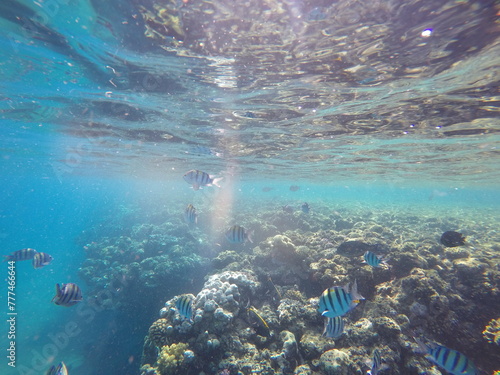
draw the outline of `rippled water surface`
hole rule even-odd
[[[440,182],[458,185],[494,185],[498,183],[498,98],[499,47],[498,5],[493,1],[369,1],[251,1],[243,3],[230,1],[105,2],[59,0],[41,1],[2,1],[1,26],[4,31],[1,48],[4,59],[0,67],[3,97],[0,106],[3,131],[2,146],[4,156],[24,170],[38,169],[41,160],[51,162],[46,176],[60,178],[69,173],[153,175],[195,167],[213,172],[227,170],[247,178],[276,178],[289,176],[291,164],[298,179],[326,183],[345,180],[419,184]]]

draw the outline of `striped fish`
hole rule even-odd
[[[258,311],[252,306],[251,306],[247,308],[247,311],[253,313],[253,314],[257,319],[259,322],[261,328],[262,326],[262,332],[265,336],[269,336],[270,334],[270,328],[268,324]]]
[[[427,352],[427,358],[453,375],[475,375],[479,373],[475,366],[466,356],[459,352],[437,344],[435,343],[431,343],[427,344],[423,344]]]
[[[205,172],[197,170],[190,170],[184,174],[183,179],[192,186],[194,190],[198,190],[202,186],[210,186],[214,185],[220,187],[218,183],[223,178],[214,178]]]
[[[364,255],[364,262],[373,267],[378,267],[382,264],[386,264],[385,263],[382,256],[379,256],[370,251],[366,251]]]
[[[188,295],[182,295],[176,300],[175,305],[181,316],[182,317],[187,320],[192,321],[192,316],[193,310],[192,312],[193,299]]]
[[[339,316],[331,318],[327,318],[324,330],[322,335],[326,337],[332,338],[336,338],[340,337],[343,333],[345,324],[344,319],[340,316]]]
[[[48,371],[46,374],[47,375],[68,375],[68,371],[66,365],[63,363],[65,362],[60,362],[58,366],[52,366]]]
[[[81,290],[76,284],[72,283],[66,283],[61,286],[58,284],[56,284],[56,294],[51,301],[57,305],[68,307],[74,305],[83,300]]]
[[[184,213],[185,221],[190,224],[196,224],[197,222],[197,217],[196,208],[191,204],[189,204],[186,208]]]
[[[388,365],[382,363],[382,360],[381,355],[378,349],[373,350],[373,358],[370,362],[370,359],[367,364],[369,368],[371,369],[367,371],[367,375],[377,375],[379,371],[381,371],[388,368]]]
[[[9,255],[3,256],[5,257],[4,261],[19,261],[30,260],[34,258],[35,254],[38,252],[34,249],[30,248],[23,248],[25,249],[18,250],[14,252],[13,252]]]
[[[324,317],[332,318],[344,315],[356,306],[360,301],[364,299],[357,291],[357,284],[355,280],[351,290],[348,283],[345,287],[333,287],[325,290],[320,297],[318,310]]]
[[[53,260],[52,256],[46,253],[42,252],[36,252],[32,261],[33,267],[36,269],[41,268],[47,265]]]
[[[234,225],[228,229],[225,234],[226,239],[231,243],[244,243],[248,240],[249,242],[253,243],[252,237],[253,233],[253,231],[248,231],[244,228],[238,225]]]

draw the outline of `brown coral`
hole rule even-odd
[[[162,318],[157,320],[150,326],[148,334],[149,339],[155,346],[160,347],[164,346],[168,344],[167,331],[169,324],[168,319]]]

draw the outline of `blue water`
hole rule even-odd
[[[88,258],[85,247],[109,237],[111,242],[129,234],[133,225],[169,223],[177,226],[187,201],[201,207],[199,227],[190,231],[205,260],[215,256],[212,245],[218,241],[229,216],[250,222],[267,210],[279,211],[288,204],[296,211],[306,200],[315,212],[328,212],[342,207],[444,217],[492,215],[498,219],[500,178],[498,96],[499,33],[493,17],[499,6],[491,1],[449,1],[439,6],[430,1],[419,1],[406,6],[395,4],[353,13],[348,2],[289,2],[283,24],[291,23],[279,40],[233,35],[234,29],[214,34],[209,11],[200,15],[197,1],[169,2],[179,13],[184,34],[176,34],[171,25],[153,34],[147,32],[144,9],[152,10],[152,2],[114,0],[101,4],[86,0],[5,0],[0,6],[0,57],[0,172],[2,177],[0,200],[0,235],[3,255],[27,247],[52,254],[53,263],[35,271],[29,262],[16,263],[16,369],[2,356],[0,374],[44,374],[50,364],[65,360],[72,375],[139,374],[143,339],[165,301],[146,288],[141,301],[128,301],[134,308],[101,308],[87,303],[96,292],[79,273]],[[78,283],[85,297],[80,307],[64,308],[50,303],[57,283]],[[198,278],[179,274],[174,287],[158,286],[162,298],[200,290],[209,260],[200,266]],[[209,187],[195,193],[181,177],[189,169],[199,169],[224,178],[221,189]],[[2,353],[10,346],[6,322],[0,332]],[[7,317],[7,291],[1,288],[0,312]],[[262,36],[273,34],[268,16],[262,22]],[[7,279],[7,263],[1,263],[2,281]],[[428,27],[436,32],[428,38],[420,35]],[[193,18],[206,26],[201,32]],[[224,12],[216,12],[213,17],[225,17]]]
[[[156,181],[124,177],[120,179],[87,178],[69,176],[61,182],[54,178],[50,179],[38,178],[34,172],[32,178],[17,176],[5,186],[1,202],[2,212],[1,223],[4,253],[27,246],[50,253],[54,258],[53,264],[35,271],[29,262],[19,262],[16,268],[17,281],[16,289],[18,368],[4,373],[13,374],[38,374],[43,366],[40,359],[63,358],[71,364],[72,374],[136,373],[142,349],[141,344],[150,322],[155,319],[157,311],[142,311],[141,317],[124,315],[119,312],[106,310],[100,311],[88,306],[78,311],[53,305],[49,302],[55,294],[55,283],[74,282],[81,284],[85,296],[87,291],[85,284],[77,275],[85,256],[83,249],[75,243],[75,238],[88,228],[98,224],[103,216],[118,214],[124,206],[140,207],[142,213],[135,220],[148,222],[148,207],[153,209],[159,205],[168,209],[187,199],[206,201],[221,193],[208,187],[203,198],[195,194],[184,181]],[[443,189],[442,196],[430,197],[437,192],[432,189],[403,188],[391,186],[336,186],[302,185],[297,193],[289,190],[292,181],[279,184],[267,184],[261,181],[233,185],[235,205],[249,199],[269,207],[289,204],[298,208],[302,201],[307,200],[313,208],[330,204],[348,207],[354,205],[366,208],[390,207],[412,213],[432,204],[436,210],[482,210],[495,211],[499,210],[498,191],[491,189]],[[0,305],[6,306],[6,297],[4,292],[0,297]],[[69,331],[76,336],[67,338],[64,333]],[[263,187],[273,188],[268,192],[261,192]],[[1,273],[6,277],[6,263]],[[28,372],[33,368],[39,372]],[[6,339],[4,330],[2,342]]]

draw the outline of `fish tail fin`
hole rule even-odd
[[[60,284],[57,283],[56,286],[56,295],[52,298],[51,302],[55,302],[57,299],[58,298],[60,297],[61,293]]]
[[[253,240],[254,230],[251,230],[247,232],[247,238],[250,243],[253,243]]]
[[[366,374],[368,375],[372,375],[372,370],[371,370],[373,366],[373,360],[369,359],[365,359],[363,362],[365,366],[366,366],[370,369],[366,371]]]
[[[10,255],[4,255],[3,258],[4,256],[3,262],[6,262],[12,259],[12,256]]]
[[[350,293],[351,295],[353,300],[364,300],[365,298],[358,292],[357,287],[357,281],[355,280],[352,286],[352,290],[351,288]]]
[[[220,177],[218,178],[214,178],[212,182],[212,184],[220,188],[221,186],[220,187],[219,183],[223,178],[224,177]]]
[[[415,341],[418,346],[418,348],[416,351],[417,353],[422,354],[428,354],[429,350],[429,345],[425,343],[422,339],[416,338],[418,337],[413,336],[414,341]]]

